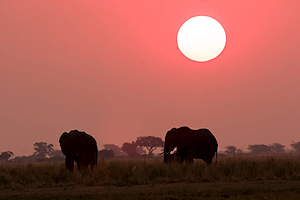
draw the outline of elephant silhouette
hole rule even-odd
[[[174,150],[175,147],[177,147],[177,154],[178,158],[181,163],[184,161],[189,162],[193,162],[194,157],[195,158],[201,159],[208,164],[212,163],[212,159],[216,153],[216,160],[217,158],[217,152],[218,144],[216,139],[212,133],[207,129],[203,129],[193,130],[188,127],[184,126],[179,128],[174,128],[167,132],[165,137],[164,156],[164,162],[166,163],[170,162],[171,156],[170,152]]]
[[[98,150],[96,141],[91,135],[84,133],[86,132],[81,132],[77,130],[71,130],[69,133],[65,132],[62,134],[59,140],[60,145],[63,153],[66,157],[65,162],[66,167],[71,171],[73,171],[74,165],[74,161],[76,162],[79,169],[86,168],[90,165],[92,169],[97,163]]]

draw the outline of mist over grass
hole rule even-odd
[[[80,186],[98,186],[109,185],[120,186],[143,185],[151,185],[161,183],[169,183],[188,182],[192,183],[199,182],[233,182],[263,180],[300,180],[300,155],[292,155],[282,154],[284,155],[230,157],[220,158],[217,163],[207,165],[199,159],[192,164],[185,163],[181,164],[176,163],[168,164],[164,164],[162,158],[139,160],[120,160],[116,159],[106,160],[100,160],[94,170],[88,169],[80,171],[76,169],[72,172],[67,171],[63,162],[35,163],[20,164],[12,163],[0,164],[0,189],[38,188],[49,187]]]

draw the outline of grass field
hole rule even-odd
[[[76,170],[72,173],[66,170],[63,163],[37,163],[19,164],[9,163],[0,165],[0,198],[3,199],[163,199],[167,200],[186,199],[300,199],[300,155],[274,155],[272,156],[247,156],[231,158],[220,158],[217,163],[210,165],[206,165],[201,161],[197,161],[192,164],[164,164],[161,159],[137,160],[100,160],[96,168],[92,171],[89,169],[81,171]]]

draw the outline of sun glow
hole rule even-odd
[[[184,23],[180,28],[178,32],[177,39],[177,43],[180,50],[186,57],[192,60],[202,62],[208,61],[218,56],[223,50],[225,46],[226,40],[226,35],[224,30],[222,26],[219,22],[212,18],[207,16],[197,16],[191,18]]]

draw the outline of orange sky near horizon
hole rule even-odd
[[[226,146],[233,145],[245,151],[250,144],[270,144],[277,141],[289,148],[292,141],[300,141],[300,82],[299,77],[300,71],[299,40],[300,30],[300,2],[296,0],[278,1],[226,1],[216,0],[188,1],[114,1],[102,2],[94,0],[80,1],[55,0],[46,2],[37,0],[19,1],[9,0],[0,0],[0,123],[1,131],[0,152],[11,151],[17,156],[32,154],[34,142],[43,142],[52,143],[55,149],[60,149],[58,139],[63,132],[77,129],[93,135],[97,141],[99,150],[103,148],[103,144],[112,143],[120,146],[125,142],[135,141],[138,136],[156,136],[164,139],[166,132],[172,128],[186,125],[195,129],[206,127],[211,130],[218,140],[220,151],[224,151]],[[226,45],[222,53],[215,59],[202,63],[189,60],[178,49],[176,39],[178,29],[187,19],[199,15],[211,16],[220,22],[226,31]]]

